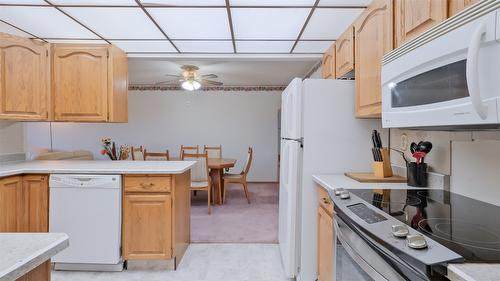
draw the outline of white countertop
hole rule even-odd
[[[475,264],[471,263],[466,263],[462,264],[452,264],[448,265],[448,278],[452,281],[496,281],[500,280],[500,264],[483,264],[479,263]]]
[[[63,233],[0,233],[0,281],[11,281],[17,279],[46,261],[69,245],[69,239],[67,235]]]
[[[313,175],[313,180],[322,186],[327,189],[343,188],[348,189],[414,189],[405,183],[362,183],[348,177],[342,174],[327,174],[325,175]]]
[[[32,173],[53,174],[57,173],[80,174],[180,174],[190,169],[196,163],[192,161],[115,161],[95,160],[91,161],[83,160],[48,160],[44,161],[30,161],[12,164],[0,164],[0,177],[28,173]]]

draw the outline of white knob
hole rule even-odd
[[[392,234],[397,237],[403,238],[407,236],[409,234],[409,230],[407,226],[405,225],[393,225],[392,228]]]

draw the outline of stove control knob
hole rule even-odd
[[[349,199],[350,197],[350,195],[348,191],[345,190],[340,193],[340,198],[343,199]]]
[[[427,247],[427,243],[424,236],[420,234],[414,234],[416,235],[411,235],[407,236],[407,242],[409,247],[415,249],[423,249]]]
[[[409,230],[407,226],[405,225],[393,225],[392,228],[392,234],[397,237],[402,238],[407,237],[409,234]]]
[[[343,191],[345,191],[345,189],[343,188],[336,188],[334,189],[335,193],[336,196],[340,196]]]

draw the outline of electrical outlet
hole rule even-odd
[[[402,133],[404,134],[401,134],[400,141],[400,150],[402,151],[406,151],[408,147],[408,135],[406,133]]]

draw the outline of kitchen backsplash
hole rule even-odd
[[[406,149],[405,154],[408,159],[413,159],[409,151],[409,143],[424,140],[433,142],[433,148],[431,152],[425,159],[429,166],[429,171],[447,175],[450,175],[450,191],[465,195],[480,200],[499,205],[500,204],[500,131],[481,131],[459,132],[431,131],[405,130],[391,129],[391,148],[402,150]],[[399,153],[391,152],[391,161],[394,165],[401,166],[405,165],[403,160]]]
[[[24,132],[23,123],[19,122],[4,121],[0,121],[0,155],[9,154],[20,153],[24,153]]]

